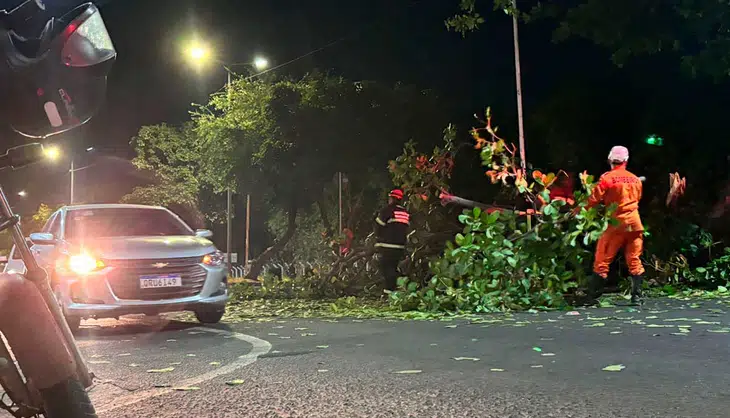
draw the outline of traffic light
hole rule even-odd
[[[660,137],[656,135],[649,135],[645,140],[646,143],[650,145],[657,146],[663,146],[663,138]]]

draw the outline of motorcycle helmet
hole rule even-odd
[[[10,19],[0,21],[5,27],[0,29],[0,51],[3,59],[0,63],[0,83],[7,82],[3,89],[8,92],[0,98],[7,122],[17,133],[32,138],[43,138],[68,131],[89,121],[98,110],[106,95],[107,76],[116,58],[116,52],[98,8],[93,3],[85,3],[75,8],[58,19],[49,19],[39,37],[34,39],[27,39],[17,33]],[[38,0],[28,0],[15,10],[33,2],[42,11],[42,2]],[[3,14],[10,17],[16,10]]]

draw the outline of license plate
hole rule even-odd
[[[140,277],[140,289],[166,288],[177,287],[182,287],[182,279],[180,275],[156,275],[154,276],[144,276]]]

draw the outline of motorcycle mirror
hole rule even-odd
[[[92,3],[84,3],[56,20],[51,19],[37,39],[25,39],[17,35],[13,28],[0,29],[0,50],[4,55],[0,67],[0,78],[9,92],[2,97],[7,121],[16,132],[31,138],[44,138],[68,131],[86,123],[96,114],[106,95],[107,76],[116,58],[116,52],[99,11]],[[37,45],[34,51],[28,45]]]
[[[40,161],[45,157],[43,144],[37,143],[28,144],[19,146],[8,149],[4,155],[0,155],[0,169],[8,168],[15,169],[21,168]]]

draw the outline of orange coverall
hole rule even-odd
[[[637,176],[626,170],[626,164],[622,164],[603,174],[594,189],[588,203],[588,208],[603,202],[607,206],[618,204],[613,216],[620,224],[616,226],[609,226],[599,239],[596,247],[593,270],[597,275],[605,279],[608,275],[610,265],[619,251],[623,248],[629,271],[632,276],[639,276],[644,274],[644,268],[640,258],[643,248],[643,240],[644,228],[641,221],[638,208],[642,193],[642,182]]]

